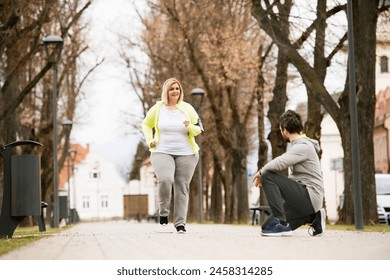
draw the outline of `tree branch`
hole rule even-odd
[[[81,16],[84,12],[91,4],[93,2],[89,1],[84,5],[84,7],[80,9],[68,24],[68,25],[61,30],[61,37],[63,38],[67,35],[69,30],[73,25],[74,24],[79,20]]]
[[[316,18],[313,22],[302,34],[300,38],[293,43],[293,46],[297,48],[300,48],[310,35],[315,29],[316,26],[319,19],[320,18]],[[340,5],[335,7],[328,11],[326,15],[327,17],[328,18],[336,14],[340,11],[345,11],[346,9],[346,4],[342,5]]]
[[[6,118],[9,113],[15,110],[27,95],[30,91],[39,81],[51,67],[53,63],[48,62],[44,67],[26,87],[20,92],[15,100],[13,100],[10,106],[4,110],[0,117],[0,121],[1,121]]]
[[[78,95],[80,91],[82,86],[87,79],[90,74],[99,66],[104,62],[105,58],[103,58],[103,59],[95,64],[87,73],[83,78],[79,84],[76,91],[76,96]]]
[[[312,91],[317,99],[325,108],[335,121],[339,118],[340,112],[339,108],[326,89],[318,77],[315,71],[305,59],[300,55],[298,51],[290,41],[283,30],[275,27],[275,22],[268,18],[266,12],[256,0],[252,0],[252,14],[256,19],[261,27],[273,40],[277,44],[280,51],[286,54],[289,60],[298,70],[307,85]]]
[[[343,37],[342,37],[337,45],[333,50],[328,56],[326,59],[327,66],[328,65],[330,65],[330,63],[333,58],[344,45],[344,43],[347,39],[347,35],[348,33],[346,32]]]

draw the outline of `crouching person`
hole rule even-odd
[[[275,158],[263,166],[255,175],[253,180],[256,187],[263,188],[272,213],[268,219],[262,225],[262,235],[267,236],[284,236],[291,235],[292,231],[305,224],[309,224],[309,234],[316,236],[322,235],[325,231],[326,218],[323,206],[324,192],[322,175],[319,156],[320,148],[317,140],[308,138],[303,132],[303,126],[301,116],[294,111],[288,109],[280,118],[280,130],[283,137],[290,145],[285,153]],[[288,168],[290,176],[287,176],[277,173]]]

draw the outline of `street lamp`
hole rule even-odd
[[[72,161],[72,175],[74,175],[73,173],[74,167],[74,163],[76,159],[77,154],[77,150],[73,148],[69,148],[67,151],[68,171],[68,207],[69,223],[73,223],[76,221],[75,216],[76,201],[75,198],[76,198],[75,193],[75,189],[73,186],[73,209],[71,209],[70,204],[70,161]],[[73,180],[74,182],[74,177]]]
[[[203,224],[203,195],[202,174],[202,164],[201,149],[199,150],[199,154],[198,173],[198,183],[199,205],[199,222]],[[204,100],[205,92],[203,89],[199,88],[194,88],[191,93],[192,103],[199,116],[199,124],[203,130],[200,119],[201,109]],[[201,148],[201,143],[200,134],[198,137],[198,142],[199,148]]]
[[[53,73],[53,83],[52,87],[53,101],[53,157],[53,180],[54,190],[53,213],[53,227],[55,228],[59,227],[59,205],[58,182],[58,160],[57,141],[58,143],[57,134],[57,102],[56,98],[57,94],[57,63],[60,58],[63,45],[63,39],[56,35],[51,35],[44,38],[43,41],[48,59],[49,62],[52,63]]]
[[[64,120],[62,123],[63,128],[66,129],[65,134],[66,132],[65,144],[65,148],[67,152],[67,162],[68,166],[67,171],[68,169],[68,189],[67,194],[68,192],[67,199],[67,209],[68,223],[71,223],[70,204],[70,186],[69,181],[70,175],[69,148],[69,138],[73,122],[67,119],[68,120]]]
[[[198,111],[198,114],[200,114],[200,111],[203,104],[205,93],[206,92],[202,89],[200,88],[196,88],[191,91],[191,93],[192,103],[196,111]]]
[[[136,159],[138,172],[139,176],[138,191],[138,209],[137,218],[138,222],[141,222],[142,218],[141,211],[141,172],[142,162],[143,158],[139,156],[137,156]]]
[[[62,126],[65,128],[68,128],[69,129],[69,133],[71,128],[72,128],[73,122],[70,120],[66,119],[62,122]]]
[[[350,111],[351,133],[352,172],[352,179],[354,198],[354,209],[355,229],[359,230],[363,230],[364,227],[361,191],[360,157],[359,152],[358,116],[357,114],[356,91],[355,68],[354,43],[353,22],[353,17],[352,0],[348,0],[347,3],[348,35],[348,43],[349,83],[349,101]]]

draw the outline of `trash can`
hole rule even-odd
[[[60,195],[59,198],[59,219],[68,219],[68,196],[66,195]]]
[[[12,149],[20,146],[27,145],[43,147],[41,143],[29,140],[23,140],[10,143],[2,147],[2,151],[4,163],[4,179],[3,198],[2,209],[0,217],[0,238],[11,238],[18,224],[27,216],[41,216],[41,174],[40,155],[34,154],[27,155],[12,153]]]
[[[39,155],[13,155],[11,158],[11,216],[39,216],[41,213],[41,179],[40,172],[41,168]]]

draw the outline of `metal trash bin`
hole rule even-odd
[[[11,238],[18,224],[27,216],[41,216],[41,177],[40,155],[12,155],[12,148],[19,146],[28,145],[44,147],[41,143],[28,140],[23,140],[10,143],[2,147],[2,151],[4,162],[4,184],[2,209],[0,217],[0,238]]]
[[[40,173],[41,167],[39,155],[13,155],[11,158],[11,216],[39,216],[41,213],[41,180]]]
[[[59,198],[59,219],[68,219],[68,196],[66,195],[60,195]]]

